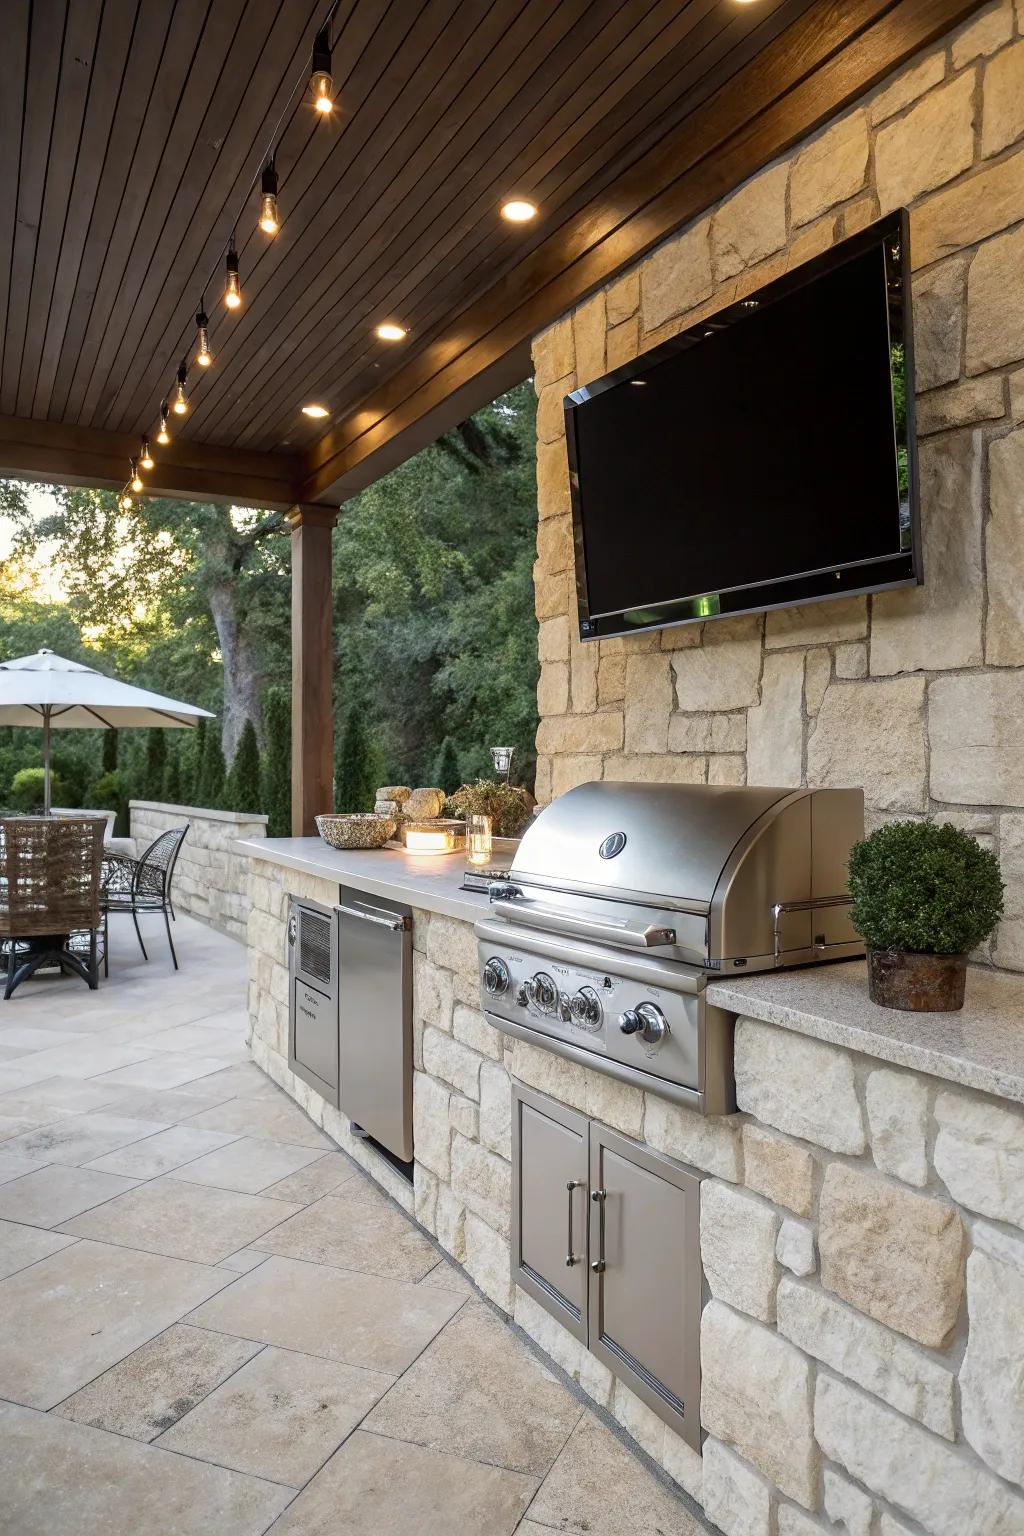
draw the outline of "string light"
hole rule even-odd
[[[168,428],[169,416],[169,406],[167,400],[161,402],[159,417],[159,428],[155,438],[159,445],[165,446],[171,443],[171,435]]]
[[[226,270],[224,300],[226,306],[230,309],[237,309],[242,303],[241,295],[238,258],[236,251],[234,235],[232,233],[226,258]]]
[[[314,45],[312,60],[312,73],[310,83],[312,98],[317,111],[325,115],[330,113],[334,106],[334,87],[331,72],[331,53],[329,37],[329,27],[325,26],[317,35]]]
[[[139,472],[139,460],[133,456],[130,460],[131,477],[130,484],[131,491],[138,493],[142,491],[143,485]]]
[[[196,315],[197,339],[196,363],[203,367],[208,367],[214,362],[209,346],[208,328],[209,322],[203,303]]]
[[[133,498],[126,490],[119,498],[119,505],[123,511],[127,511],[131,509],[133,505]]]
[[[186,392],[187,368],[183,363],[178,370],[174,395],[173,410],[176,415],[186,415],[188,408]]]
[[[273,157],[272,156],[262,174],[259,226],[266,234],[275,235],[279,229],[278,206],[277,202],[278,180]]]
[[[375,333],[379,339],[393,342],[402,340],[407,334],[406,329],[394,322],[384,322],[377,326]]]
[[[154,465],[154,461],[151,453],[149,441],[147,436],[143,436],[141,443],[139,461],[141,468],[148,471],[153,469]]]

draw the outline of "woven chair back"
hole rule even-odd
[[[178,855],[189,829],[187,824],[180,828],[174,828],[158,835],[138,858],[136,874],[136,889],[142,894],[150,896],[163,896],[169,892]]]
[[[74,930],[97,928],[100,924],[100,884],[103,853],[104,820],[92,817],[78,819],[25,816],[0,819],[0,936],[22,938],[66,933]]]

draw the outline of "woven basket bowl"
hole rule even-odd
[[[340,849],[376,849],[382,847],[386,841],[394,835],[397,824],[394,818],[372,813],[350,813],[333,815],[320,815],[315,818],[320,837],[331,846]]]

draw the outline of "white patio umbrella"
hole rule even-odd
[[[134,727],[194,728],[199,718],[214,718],[208,711],[105,676],[92,668],[66,659],[45,648],[35,654],[0,663],[0,724],[42,728],[44,767],[44,814],[49,814],[51,806],[50,741],[51,728],[88,729]]]

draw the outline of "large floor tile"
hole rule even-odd
[[[8,1114],[0,1113],[0,1145],[13,1140],[42,1125],[47,1124],[60,1117],[52,1111],[41,1114]]]
[[[142,1180],[156,1177],[201,1158],[233,1140],[229,1133],[207,1131],[176,1125],[92,1161],[88,1166],[107,1172],[121,1174]]]
[[[661,1536],[706,1536],[705,1527],[694,1519],[679,1500],[620,1443],[589,1411],[584,1415],[544,1482],[529,1509],[529,1517],[542,1525],[577,1536],[622,1536],[626,1532],[657,1532]]]
[[[111,1112],[120,1112],[122,1102],[127,1096],[123,1089],[102,1081],[86,1080],[58,1075],[49,1077],[21,1090],[0,1096],[0,1112],[9,1112],[8,1105],[14,1101],[20,1106],[29,1106],[69,1113],[82,1113],[107,1107]]]
[[[190,1123],[204,1128],[233,1132],[302,1146],[321,1147],[326,1150],[336,1150],[334,1145],[291,1100],[279,1092],[272,1098],[240,1099],[216,1106],[194,1117]]]
[[[0,1219],[0,1278],[4,1278],[73,1243],[75,1239],[68,1236]]]
[[[244,1034],[239,1028],[214,1024],[205,1019],[193,1023],[179,1024],[138,1035],[138,1044],[157,1050],[178,1053],[187,1052],[202,1056],[217,1056],[220,1048],[233,1048],[244,1043]]]
[[[62,1046],[41,1052],[28,1059],[32,1064],[32,1072],[38,1074],[37,1080],[55,1075],[89,1079],[144,1060],[154,1053],[145,1048],[120,1044],[105,1045],[100,1037],[91,1037],[78,1044]],[[6,1071],[12,1072],[24,1070],[24,1060]]]
[[[532,1478],[359,1431],[353,1434],[274,1525],[270,1536],[457,1536],[511,1536],[536,1486]]]
[[[253,1244],[264,1251],[342,1268],[414,1281],[421,1279],[437,1264],[438,1251],[408,1217],[359,1177],[307,1207]]]
[[[198,1134],[219,1135],[226,1144],[178,1170],[176,1177],[191,1182],[248,1193],[259,1193],[286,1176],[314,1162],[324,1155],[319,1148],[295,1146],[253,1137],[233,1137],[232,1132],[208,1132]]]
[[[27,1173],[44,1166],[41,1162],[26,1158],[22,1155],[8,1152],[5,1145],[0,1145],[0,1185],[21,1177]]]
[[[404,1371],[462,1304],[463,1299],[450,1293],[272,1256],[255,1270],[237,1280],[224,1295],[203,1305],[188,1319],[193,1323],[394,1375]]]
[[[356,1177],[356,1168],[343,1153],[325,1153],[314,1162],[264,1189],[263,1194],[304,1204],[310,1204],[324,1195],[335,1192],[342,1184]]]
[[[10,1024],[0,1020],[0,1045],[7,1047],[24,1047],[33,1053],[63,1044],[71,1045],[80,1043],[83,1037],[78,1033],[68,1030],[41,1030],[30,1025]]]
[[[0,1281],[0,1397],[43,1409],[53,1406],[232,1281],[228,1271],[90,1242],[78,1242]]]
[[[255,1097],[269,1099],[279,1103],[284,1097],[282,1092],[255,1063],[250,1061],[233,1065],[195,1084],[189,1091],[212,1098],[217,1095],[222,1099]]]
[[[286,1202],[190,1184],[166,1176],[132,1189],[119,1198],[64,1225],[74,1235],[212,1265],[243,1247],[299,1208]],[[0,1214],[5,1190],[11,1186],[0,1186]]]
[[[135,1187],[135,1180],[82,1168],[51,1164],[9,1179],[0,1185],[0,1218],[45,1228],[54,1227]]]
[[[217,1056],[204,1056],[167,1052],[149,1051],[146,1058],[104,1073],[102,1083],[131,1088],[155,1090],[176,1088],[210,1076],[222,1070],[227,1064],[224,1058]]]
[[[113,1089],[119,1096],[115,1102],[116,1112],[135,1118],[154,1119],[176,1125],[209,1108],[213,1103],[230,1098],[231,1094],[226,1092],[213,1098],[209,1093],[200,1091],[208,1079],[200,1079],[175,1089],[155,1089],[120,1087]],[[0,1098],[0,1109],[4,1102]]]
[[[300,1489],[318,1470],[392,1383],[391,1376],[310,1355],[270,1347],[266,1348],[162,1436],[161,1446]]]
[[[64,1117],[10,1139],[5,1145],[10,1150],[39,1161],[77,1166],[90,1162],[114,1150],[166,1129],[166,1122],[137,1120],[112,1114],[104,1110]]]
[[[366,1421],[367,1429],[529,1474],[541,1479],[549,1470],[583,1411],[579,1403],[483,1303],[470,1302],[399,1380]]]
[[[10,1536],[60,1536],[72,1532],[87,1536],[244,1536],[259,1536],[292,1496],[289,1490],[208,1464],[188,1460],[118,1436],[24,1408],[0,1404],[0,1485],[3,1491],[2,1521]]]
[[[255,1342],[175,1323],[63,1401],[53,1412],[78,1422],[147,1442],[166,1431],[264,1347]]]

